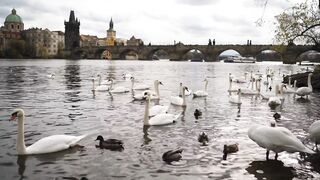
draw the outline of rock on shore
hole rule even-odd
[[[305,73],[300,73],[291,75],[291,83],[293,86],[294,81],[297,80],[297,87],[300,87],[307,86],[307,84],[308,74],[311,72],[307,72]],[[316,71],[314,71],[312,76],[311,79],[311,83],[314,91],[320,91],[320,72]],[[288,83],[289,76],[285,76],[283,79],[283,83]]]

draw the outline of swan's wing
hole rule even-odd
[[[254,141],[261,147],[277,152],[287,151],[288,152],[301,152],[314,153],[314,152],[304,146],[299,139],[298,139],[287,129],[283,127],[274,127],[260,126],[256,126],[254,127],[249,129],[248,134],[250,139]]]
[[[315,141],[320,139],[320,121],[315,121],[315,122],[310,125],[312,126],[310,126],[308,131],[310,135],[311,140]]]
[[[170,99],[171,103],[174,104],[179,105],[183,104],[183,99],[181,97],[175,96],[171,96]]]
[[[81,136],[61,135],[53,135],[41,139],[26,148],[27,154],[40,154],[56,152],[67,149],[75,145],[82,139],[86,136]]]
[[[159,114],[149,119],[149,124],[152,125],[164,125],[173,123],[177,118],[175,115],[171,114]]]
[[[209,94],[207,92],[200,90],[197,91],[192,94],[197,97],[207,96]]]
[[[153,106],[149,109],[149,116],[155,116],[157,114],[163,114],[167,112],[169,108],[169,106],[157,105]]]

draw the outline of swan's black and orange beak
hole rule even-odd
[[[11,119],[10,117],[9,121],[16,120],[17,116],[17,112],[11,114]]]
[[[186,86],[185,89],[186,90],[189,92],[189,90]]]
[[[160,80],[159,83],[160,85],[164,85],[163,84]]]

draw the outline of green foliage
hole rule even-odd
[[[8,46],[5,50],[4,55],[5,53],[5,57],[12,58],[23,58],[23,56],[25,52],[25,41],[21,40],[10,40],[8,44]]]
[[[281,44],[288,44],[293,43],[293,39],[295,44],[318,44],[320,41],[320,32],[319,34],[320,26],[319,22],[320,18],[318,8],[317,1],[313,0],[305,0],[305,2],[300,3],[285,11],[279,15],[275,17],[276,19],[275,41]]]
[[[320,65],[316,65],[314,69],[314,73],[318,73],[316,74],[320,73]]]

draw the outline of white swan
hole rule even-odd
[[[135,86],[134,87],[135,79],[136,78],[132,77],[130,78],[132,83],[131,88],[133,90],[145,90],[150,89],[150,86],[149,86],[145,84],[139,84]]]
[[[37,141],[33,144],[27,147],[25,146],[24,133],[24,111],[21,109],[17,109],[15,110],[14,110],[11,116],[11,120],[16,120],[14,119],[18,118],[18,125],[17,146],[17,150],[19,155],[38,154],[42,154],[55,152],[67,149],[71,147],[76,145],[79,141],[85,137],[86,135],[81,136],[61,135],[54,135],[43,138]]]
[[[268,106],[272,108],[276,108],[278,106],[282,105],[282,101],[280,96],[279,95],[279,85],[277,84],[275,88],[275,96],[271,97],[269,97],[268,104]]]
[[[288,86],[286,85],[284,85],[285,89],[283,89],[283,93],[295,93],[296,91],[295,87],[296,89],[295,85],[292,89],[291,84],[291,77],[289,77],[288,82]]]
[[[92,79],[93,85],[92,90],[93,92],[97,91],[101,92],[105,91],[109,91],[109,87],[106,85],[97,85],[99,86],[95,87],[95,79],[94,78]]]
[[[184,86],[182,88],[182,97],[176,96],[171,96],[170,98],[171,104],[177,105],[180,106],[186,106],[185,91],[186,90],[188,90],[188,88]]]
[[[228,91],[230,95],[232,92],[237,92],[239,88],[237,87],[232,87],[232,80],[231,73],[229,73],[229,86]]]
[[[249,73],[245,72],[244,75],[244,77],[238,77],[240,78],[236,77],[233,76],[232,81],[236,83],[247,83],[247,74]]]
[[[131,78],[132,76],[133,78],[133,75],[128,73],[123,73],[122,76],[124,80],[130,80]]]
[[[205,82],[205,86],[204,90],[198,90],[194,92],[193,93],[193,98],[200,97],[204,97],[208,96],[207,88],[208,84],[208,80],[206,79],[203,81]]]
[[[288,153],[301,152],[305,152],[310,154],[314,154],[315,152],[311,150],[302,144],[300,140],[290,132],[291,131],[286,128],[282,127],[273,127],[258,125],[256,125],[250,128],[249,127],[248,134],[249,138],[255,142],[261,147],[267,149],[267,152],[266,157],[268,161],[269,152],[270,150],[275,152],[276,154],[275,159],[277,159],[278,155],[278,153],[285,151],[290,152]]]
[[[144,93],[149,93],[151,97],[149,98],[152,100],[159,100],[160,98],[159,85],[163,85],[161,81],[157,80],[155,80],[154,83],[154,90],[156,91],[147,90],[142,92],[142,95],[146,94]]]
[[[238,89],[238,91],[237,95],[230,95],[229,98],[229,102],[236,104],[242,104],[241,97],[241,89]]]
[[[258,87],[260,83],[260,79],[258,79],[252,78],[251,81],[252,81],[251,84],[251,89],[249,88],[241,88],[241,93],[244,95],[259,95],[260,93],[260,88]],[[254,90],[254,86],[255,84],[255,88]]]
[[[319,142],[320,144],[320,121],[317,121],[313,122],[309,128],[308,133],[309,131],[309,136],[312,141],[315,142],[316,148],[317,150],[317,146]]]
[[[110,85],[111,83],[112,82],[108,79],[106,80],[102,80],[102,76],[99,74],[97,75],[99,78],[98,84],[99,86],[104,85]]]
[[[306,87],[301,87],[296,90],[295,94],[296,94],[301,97],[306,96],[307,99],[309,94],[310,95],[312,93],[313,89],[311,83],[311,79],[312,73],[309,73],[308,78],[308,86]]]
[[[192,94],[192,90],[188,89],[189,90],[185,90],[184,94],[185,92],[185,96],[190,96]],[[181,98],[182,94],[182,90],[183,92],[182,87],[182,83],[180,83],[179,90],[179,95]]]
[[[46,78],[53,79],[55,78],[55,73],[50,74],[46,75],[48,77]]]
[[[169,114],[165,113],[161,114],[158,114],[150,118],[149,110],[150,98],[150,94],[148,94],[146,100],[145,110],[144,119],[144,125],[146,126],[150,126],[165,125],[174,123],[179,117],[180,117],[181,113],[177,115]]]
[[[149,111],[149,115],[150,117],[154,116],[158,114],[164,114],[168,112],[169,108],[169,106],[161,105],[155,105],[151,107],[150,107]]]
[[[111,83],[109,88],[111,93],[125,93],[130,92],[130,89],[125,87],[120,86],[114,87],[113,86],[113,79],[110,79]]]

